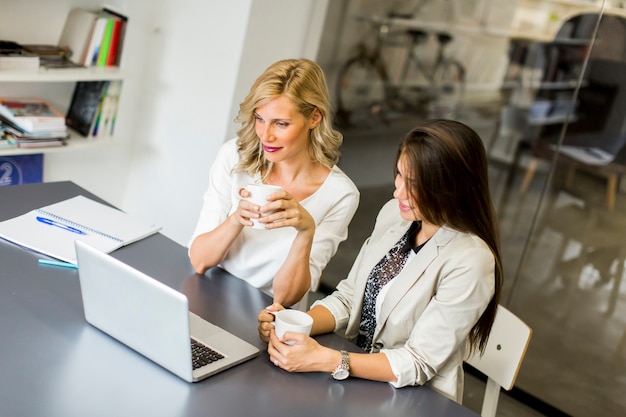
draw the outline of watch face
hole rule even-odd
[[[333,374],[333,378],[337,380],[343,380],[349,377],[349,371],[345,369],[337,369]]]

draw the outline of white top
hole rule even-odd
[[[335,165],[319,190],[299,203],[313,216],[316,226],[310,260],[311,276],[311,291],[317,290],[322,272],[332,256],[336,253],[338,245],[347,238],[349,224],[358,206],[359,200],[359,190],[342,170]],[[223,260],[219,265],[230,273],[271,294],[273,278],[285,260],[297,232],[293,227],[269,230],[244,227]],[[260,173],[253,176],[241,171],[232,172],[239,160],[235,138],[222,145],[210,172],[209,186],[204,195],[204,203],[194,232],[188,246],[196,236],[214,229],[236,210],[239,200],[236,190],[250,183],[261,183]]]

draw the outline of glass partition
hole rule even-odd
[[[348,264],[342,270],[334,259],[322,278],[323,287],[331,290],[346,269],[373,224],[373,215],[392,191],[391,169],[362,161],[392,161],[398,139],[412,124],[429,117],[451,117],[466,123],[482,134],[490,161],[491,188],[500,220],[505,272],[504,304],[533,328],[534,334],[512,396],[547,415],[626,415],[626,290],[626,282],[622,279],[626,252],[626,198],[620,182],[626,168],[626,2],[602,0],[493,0],[403,1],[348,0],[331,3],[318,60],[327,73],[338,112],[336,122],[344,134],[343,167],[362,190],[362,204],[353,222],[372,222],[356,226],[337,256]],[[358,218],[366,210],[369,217]]]
[[[557,409],[574,416],[599,415],[623,415],[626,411],[626,401],[622,394],[626,388],[626,342],[625,288],[622,282],[626,237],[626,215],[623,194],[619,188],[620,179],[626,170],[625,126],[626,102],[626,19],[623,10],[604,6],[597,11],[573,14],[563,21],[553,40],[542,44],[535,52],[535,68],[543,68],[543,76],[537,86],[527,119],[526,131],[513,160],[506,212],[501,211],[503,246],[514,263],[509,265],[509,288],[504,302],[534,329],[534,336],[517,383],[519,388]],[[512,237],[522,244],[511,246]],[[559,117],[563,119],[563,125],[554,121]]]

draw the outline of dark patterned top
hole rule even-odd
[[[395,245],[391,249],[376,265],[369,274],[364,295],[359,333],[356,344],[367,352],[371,352],[373,336],[376,326],[376,301],[381,288],[383,287],[401,272],[408,258],[412,248],[412,244],[421,226],[421,222],[414,222],[411,226]],[[416,252],[423,246],[423,244],[413,250]]]

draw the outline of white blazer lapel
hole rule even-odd
[[[421,278],[428,267],[438,256],[440,246],[445,246],[457,232],[444,227],[439,229],[427,244],[414,256],[409,260],[400,274],[393,279],[392,284],[381,305],[381,310],[378,318],[377,327],[374,337],[374,339],[384,326],[390,314],[413,285]]]
[[[386,294],[381,306],[381,310],[378,319],[376,334],[382,329],[387,319],[395,307],[409,290],[419,279],[427,268],[437,256],[438,252],[437,245],[433,242],[429,242],[421,249],[419,253],[411,258],[399,275],[394,278],[391,286]]]

